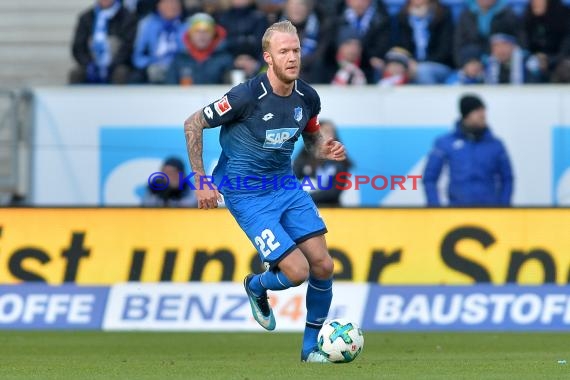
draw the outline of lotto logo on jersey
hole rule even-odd
[[[299,128],[282,128],[278,129],[266,130],[266,138],[263,147],[268,148],[276,149],[282,147],[283,143],[291,138],[295,135]]]
[[[227,95],[222,98],[216,102],[214,103],[214,107],[219,116],[221,116],[225,114],[231,110],[232,108],[228,100]]]

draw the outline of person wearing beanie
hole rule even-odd
[[[459,107],[462,119],[468,117],[471,112],[481,109],[485,109],[485,106],[482,100],[476,95],[467,94],[463,96],[460,100]]]
[[[227,81],[227,75],[233,66],[233,59],[227,48],[226,30],[215,22],[214,18],[206,13],[196,13],[187,21],[185,31],[182,36],[183,51],[176,54],[167,73],[166,83],[183,85],[198,84],[221,84]]]
[[[453,43],[454,57],[456,65],[460,64],[459,53],[464,46],[472,45],[476,45],[485,53],[489,53],[490,43],[490,37],[496,33],[505,33],[515,37],[520,41],[523,37],[522,27],[518,17],[509,5],[508,0],[465,0],[465,6],[459,16],[453,34],[454,39]]]
[[[459,55],[459,69],[453,72],[446,80],[446,84],[453,85],[459,85],[484,84],[484,69],[482,61],[483,51],[476,45],[468,45],[461,48]]]
[[[510,160],[503,142],[492,134],[487,124],[486,115],[486,106],[480,97],[474,94],[464,94],[459,101],[459,110],[461,117],[455,125],[455,130],[437,139],[429,155],[423,176],[423,180],[428,206],[438,207],[442,205],[437,185],[443,168],[447,166],[449,174],[449,182],[447,190],[448,204],[455,207],[505,207],[510,205],[513,188],[513,175]]]
[[[485,84],[522,84],[528,82],[533,82],[532,73],[528,68],[532,68],[532,62],[527,62],[528,55],[518,44],[515,36],[507,33],[495,33],[490,38],[490,54],[485,60]]]
[[[382,73],[382,77],[378,83],[381,87],[387,87],[406,84],[409,82],[411,74],[411,67],[413,63],[412,56],[407,50],[400,47],[392,47],[387,53],[385,57],[386,64]]]
[[[362,52],[363,48],[358,33],[351,28],[344,27],[339,31],[337,40],[338,46],[336,57],[337,66],[337,70],[330,84],[343,86],[350,85],[363,85],[367,84],[366,76],[361,67]]]
[[[167,158],[163,163],[160,172],[168,177],[168,185],[164,188],[157,186],[157,182],[153,182],[153,186],[149,185],[145,194],[143,197],[141,205],[145,207],[193,207],[197,205],[197,201],[194,192],[186,185],[180,188],[180,177],[185,178],[185,166],[182,160],[177,157],[173,156]],[[158,179],[162,179],[159,175]]]

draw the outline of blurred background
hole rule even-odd
[[[302,77],[317,87],[322,99],[321,118],[329,121],[349,150],[352,175],[422,175],[436,139],[453,130],[462,116],[458,101],[464,93],[476,93],[484,103],[488,128],[503,142],[512,170],[512,190],[508,203],[517,206],[560,206],[570,202],[568,86],[570,48],[568,6],[556,0],[483,0],[468,2],[462,0],[352,1],[148,1],[2,1],[0,45],[0,109],[1,115],[0,198],[3,205],[56,206],[141,206],[150,174],[159,170],[166,159],[173,157],[183,161],[185,171],[189,171],[181,128],[184,119],[197,109],[221,97],[233,85],[264,71],[259,40],[268,24],[287,17],[297,25],[301,38],[303,61]],[[367,186],[342,192],[334,202],[344,206],[426,206],[428,201],[422,180],[417,190],[377,189]],[[220,151],[217,128],[205,134],[204,157],[206,167],[212,171]],[[445,165],[435,179],[442,203],[446,202],[449,177]],[[303,148],[298,143],[295,157]]]

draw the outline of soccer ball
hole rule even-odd
[[[318,335],[318,347],[323,353],[327,355],[330,361],[340,363],[345,363],[353,361],[359,355],[363,348],[364,340],[362,331],[357,324],[345,319],[334,319],[325,322]]]

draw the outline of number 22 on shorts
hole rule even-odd
[[[265,258],[272,253],[276,249],[280,246],[279,242],[275,241],[275,237],[273,233],[270,229],[265,229],[261,232],[260,236],[256,236],[254,240],[260,251]]]

